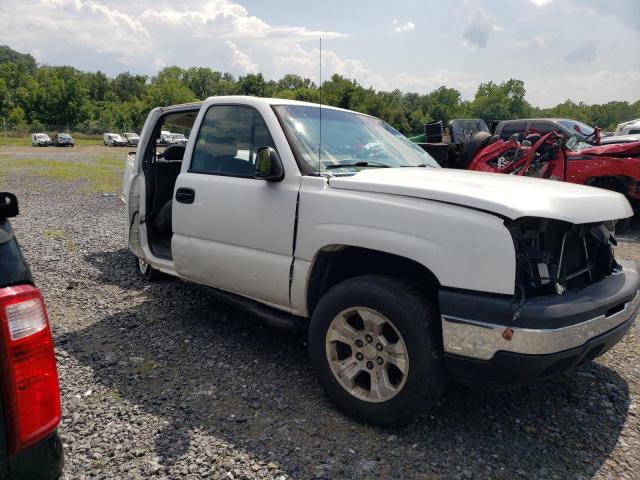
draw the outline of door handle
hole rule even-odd
[[[192,204],[195,199],[195,190],[190,188],[178,188],[176,192],[175,197],[176,201],[181,203],[188,204]]]

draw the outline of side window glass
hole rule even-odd
[[[244,106],[216,105],[210,107],[206,114],[197,137],[189,172],[200,173],[239,176],[254,177],[257,150],[262,147],[269,146],[275,148],[273,141],[260,114],[252,108]]]
[[[513,123],[509,123],[504,126],[499,137],[504,140],[508,140],[514,133],[524,133],[527,126],[527,122],[515,122]]]
[[[554,128],[552,124],[543,122],[533,122],[530,128],[530,129],[535,131],[539,133],[545,134],[556,130],[556,128]]]

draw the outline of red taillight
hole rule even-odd
[[[52,338],[43,300],[39,290],[29,285],[0,288],[0,339],[1,377],[3,399],[7,413],[6,420],[9,427],[9,445],[11,453],[17,452],[43,438],[55,429],[60,422],[61,412],[58,379]]]

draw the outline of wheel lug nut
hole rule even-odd
[[[369,369],[373,369],[373,362],[369,361],[367,363],[367,368]]]
[[[366,335],[365,339],[366,339],[367,342],[371,343],[373,339],[371,335]]]
[[[376,348],[378,351],[382,351],[383,349],[383,345],[380,343],[379,342],[376,346]]]
[[[378,365],[382,365],[383,363],[383,358],[381,357],[377,357],[377,361]]]
[[[361,361],[362,359],[363,361],[363,354],[361,353],[357,353],[356,356],[357,360]]]
[[[362,341],[358,339],[355,343],[357,347],[361,348],[363,346],[363,342]]]

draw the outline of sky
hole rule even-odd
[[[165,66],[204,66],[238,75],[261,72],[268,79],[276,79],[287,73],[295,73],[319,82],[319,41],[322,37],[322,71],[324,80],[335,72],[354,79],[367,88],[427,93],[443,85],[458,89],[465,99],[472,99],[480,82],[498,82],[513,78],[525,81],[528,100],[535,106],[550,107],[569,98],[577,102],[602,103],[614,100],[640,100],[640,0],[324,0],[315,2],[243,0],[0,0],[0,43],[33,55],[40,64],[69,65],[88,71],[100,70],[112,76],[124,71],[152,75]]]

